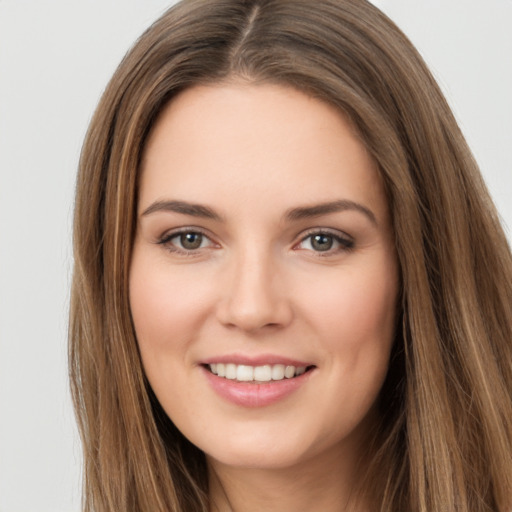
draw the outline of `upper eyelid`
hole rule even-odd
[[[166,231],[156,240],[156,244],[160,246],[171,253],[175,254],[176,256],[187,257],[197,257],[204,255],[204,251],[214,248],[219,245],[207,234],[202,229],[186,227]],[[199,234],[209,241],[208,247],[199,247],[195,249],[188,249],[171,242],[174,239],[185,233],[194,233]]]
[[[354,238],[344,231],[337,229],[317,226],[303,231],[295,237],[295,240],[292,245],[294,247],[308,238],[316,234],[325,234],[354,243]],[[158,237],[156,243],[163,244],[169,242],[171,239],[184,233],[197,233],[207,238],[213,244],[219,244],[215,241],[215,237],[207,230],[198,226],[185,226],[168,230]]]
[[[312,251],[316,256],[324,258],[337,255],[342,252],[352,251],[355,247],[355,242],[354,238],[343,231],[330,228],[313,228],[303,233],[302,233],[298,241],[294,243],[293,250],[300,250],[299,246],[314,235],[326,235],[334,238],[341,247],[335,248],[331,248],[325,251]],[[310,251],[312,249],[304,249]]]
[[[204,236],[213,242],[211,234],[207,231],[202,228],[195,226],[186,226],[165,231],[159,236],[157,241],[160,243],[165,240],[169,240],[181,234],[186,233],[196,233],[200,234]]]
[[[344,231],[338,229],[322,227],[316,227],[314,228],[310,228],[302,232],[297,238],[302,241],[311,236],[317,234],[325,234],[344,239],[348,240],[352,242],[354,241],[354,237],[353,237]]]

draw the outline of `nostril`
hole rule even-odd
[[[232,329],[237,328],[247,332],[254,332],[264,329],[278,329],[287,326],[293,317],[290,305],[283,299],[263,296],[256,292],[250,296],[247,294],[244,296],[231,296],[217,306],[217,318],[224,326]]]

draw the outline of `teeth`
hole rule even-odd
[[[283,365],[280,364],[272,366],[271,371],[271,376],[272,380],[280,380],[284,379],[285,373],[285,366]]]
[[[291,366],[286,366],[285,369],[284,374],[285,378],[292,378],[295,374],[295,367]]]
[[[272,373],[271,366],[269,365],[265,365],[265,366],[254,367],[254,380],[265,382],[272,380]]]
[[[237,365],[228,363],[227,365],[226,363],[226,373],[225,377],[228,379],[232,380],[236,379],[237,369]]]
[[[298,367],[290,365],[285,366],[281,364],[259,366],[255,367],[247,365],[242,365],[217,363],[209,365],[211,372],[220,377],[224,377],[231,380],[236,380],[242,382],[262,382],[277,381],[285,379],[289,379],[304,374],[306,370],[306,366]]]
[[[254,368],[251,366],[242,365],[238,365],[236,369],[236,380],[241,381],[252,381],[254,376]]]

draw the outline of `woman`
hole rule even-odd
[[[256,510],[509,511],[512,506],[512,271],[510,250],[476,166],[442,94],[412,45],[384,15],[364,0],[249,0],[190,0],[173,7],[145,33],[122,62],[102,98],[85,141],[78,178],[75,223],[75,268],[71,312],[70,353],[72,388],[84,448],[85,510],[237,511]]]

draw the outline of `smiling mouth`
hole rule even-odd
[[[292,379],[300,376],[314,368],[314,366],[297,366],[279,364],[271,365],[252,366],[248,365],[240,365],[229,363],[216,363],[204,365],[206,369],[216,376],[231,380],[242,382],[250,382],[261,383],[277,381],[282,381],[288,379]]]

